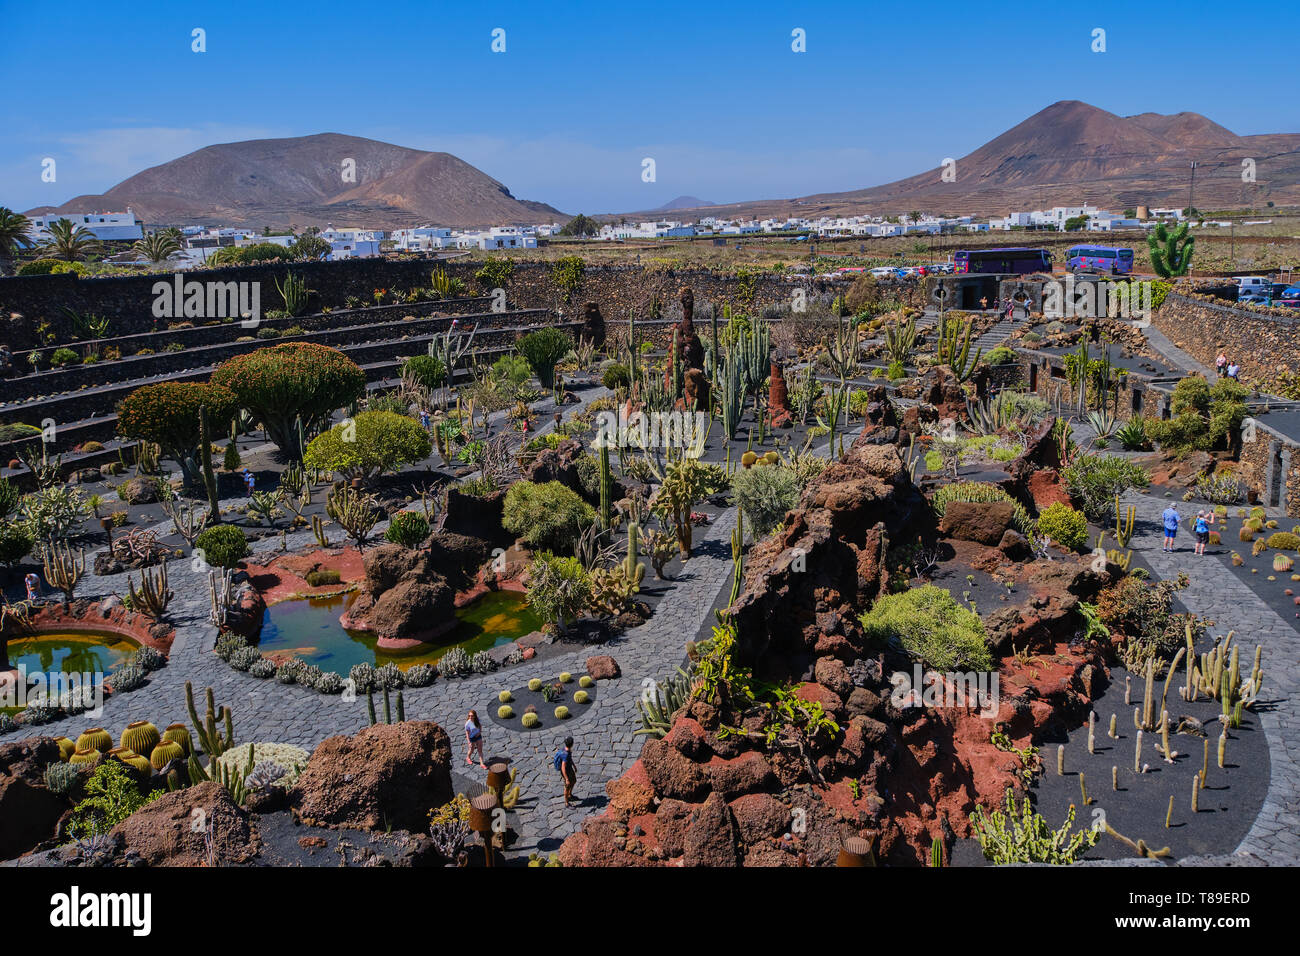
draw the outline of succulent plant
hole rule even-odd
[[[429,664],[418,664],[413,666],[405,672],[405,680],[408,687],[418,688],[431,685],[437,677],[437,668]]]
[[[193,753],[193,742],[189,731],[184,723],[172,723],[162,732],[161,739],[165,741],[172,741],[179,744],[186,756]]]
[[[50,764],[44,771],[44,781],[47,788],[54,793],[60,795],[66,795],[76,786],[85,770],[84,765],[59,762]]]
[[[585,688],[589,688],[594,685],[594,681],[589,675],[582,675],[578,682],[580,687]]]
[[[149,754],[160,742],[161,736],[156,727],[148,721],[135,721],[128,724],[121,736],[120,746],[140,755]]]
[[[150,756],[150,762],[153,768],[160,771],[173,760],[180,759],[186,756],[180,744],[170,740],[164,740],[154,747]]]
[[[65,736],[56,739],[60,752],[60,760],[66,762],[75,751],[76,747],[76,742]]]
[[[524,713],[522,719],[522,723],[525,728],[531,728],[537,726],[541,720],[535,712]]]
[[[499,692],[498,697],[499,702],[504,704],[509,702],[513,699],[510,690],[503,690]]]
[[[562,672],[559,676],[559,681],[562,683],[568,683],[573,680],[572,675],[568,672]]]
[[[573,699],[576,704],[585,704],[589,702],[590,698],[586,690],[580,690],[574,693]]]
[[[513,708],[507,704],[498,708],[497,715],[499,719],[506,720],[513,718],[514,714]]]
[[[529,679],[528,685],[528,689],[533,692],[537,692],[541,690],[543,682],[537,678]]]
[[[471,672],[471,662],[468,654],[463,648],[453,647],[444,654],[438,662],[438,673],[444,677],[453,677],[465,675]]]
[[[556,719],[563,720],[568,718],[569,714],[568,708],[564,705],[560,705],[555,708],[554,715]]]

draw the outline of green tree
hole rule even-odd
[[[516,347],[537,376],[542,387],[549,389],[554,387],[555,366],[574,347],[571,335],[552,327],[546,327],[523,335],[516,343]]]
[[[314,234],[304,234],[296,239],[288,248],[294,258],[315,260],[323,258],[331,252],[332,246],[328,241]]]
[[[1188,273],[1194,252],[1194,237],[1189,234],[1189,224],[1182,221],[1172,233],[1164,222],[1156,225],[1148,237],[1149,252],[1153,268],[1157,275],[1163,278],[1183,276]]]
[[[181,247],[174,235],[169,231],[150,233],[133,244],[133,250],[146,257],[150,264],[156,264],[164,262],[179,251]]]
[[[313,343],[289,342],[262,349],[230,359],[214,371],[211,381],[230,389],[243,407],[262,423],[272,441],[292,460],[301,460],[304,449],[302,436],[326,424],[332,412],[359,398],[365,391],[366,376],[363,370],[338,350]]]
[[[560,235],[580,237],[593,236],[599,233],[600,225],[597,221],[583,214],[579,214],[567,222],[560,231]]]
[[[475,272],[474,277],[480,292],[486,293],[498,288],[504,289],[514,270],[514,261],[508,258],[489,257],[479,269]]]
[[[5,207],[0,207],[0,275],[7,275],[11,273],[13,260],[21,249],[35,247],[35,243],[29,236],[31,221],[25,216]]]
[[[1069,232],[1076,231],[1083,229],[1086,225],[1089,217],[1080,215],[1066,219],[1064,226],[1065,231]]]
[[[164,382],[139,387],[130,393],[118,406],[117,431],[123,438],[157,443],[163,450],[164,454],[178,462],[187,485],[201,485],[202,454],[211,450],[200,449],[199,407],[206,406],[209,425],[213,431],[225,431],[240,406],[235,394],[229,389],[217,384]]]
[[[41,251],[44,255],[70,262],[79,260],[97,252],[100,247],[99,242],[90,231],[79,225],[75,225],[66,218],[51,223],[47,228],[52,238],[41,247]]]

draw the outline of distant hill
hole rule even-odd
[[[1062,101],[1049,106],[955,162],[955,182],[943,182],[941,166],[893,183],[845,192],[831,192],[790,199],[759,200],[708,207],[707,216],[757,218],[792,215],[814,218],[826,215],[891,215],[913,211],[953,214],[1002,215],[1013,210],[1088,203],[1118,211],[1138,205],[1186,207],[1192,161],[1196,162],[1194,202],[1200,209],[1262,207],[1270,200],[1279,205],[1300,204],[1300,133],[1240,136],[1196,113],[1117,115],[1079,101]],[[1255,182],[1242,182],[1243,159],[1255,160]],[[691,212],[679,206],[674,212]]]
[[[661,212],[666,212],[689,208],[693,209],[709,207],[717,204],[693,196],[685,195],[678,197],[663,205],[658,207],[652,211]]]
[[[463,226],[546,223],[568,218],[550,205],[516,199],[506,186],[448,152],[429,152],[342,134],[324,133],[304,137],[255,140],[209,146],[132,176],[101,195],[81,195],[57,207],[40,207],[28,213],[123,210],[130,205],[139,218],[150,224],[230,223],[261,226],[356,225],[392,228],[424,224]],[[355,161],[355,182],[343,181],[343,163],[348,159]]]

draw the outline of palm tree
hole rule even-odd
[[[6,207],[0,207],[0,275],[7,275],[11,271],[13,259],[20,248],[34,246],[35,242],[29,237],[30,221],[25,215],[17,213]]]
[[[76,226],[69,220],[65,218],[51,223],[48,228],[51,240],[43,245],[41,251],[51,257],[68,261],[77,261],[99,250],[99,242],[90,231],[81,226]]]
[[[135,242],[132,247],[134,251],[146,257],[151,264],[163,263],[173,255],[180,251],[180,244],[170,230],[165,231],[152,233]]]

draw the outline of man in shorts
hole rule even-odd
[[[1162,550],[1167,553],[1173,551],[1173,546],[1180,518],[1175,504],[1171,504],[1162,514],[1164,533],[1164,544]]]

